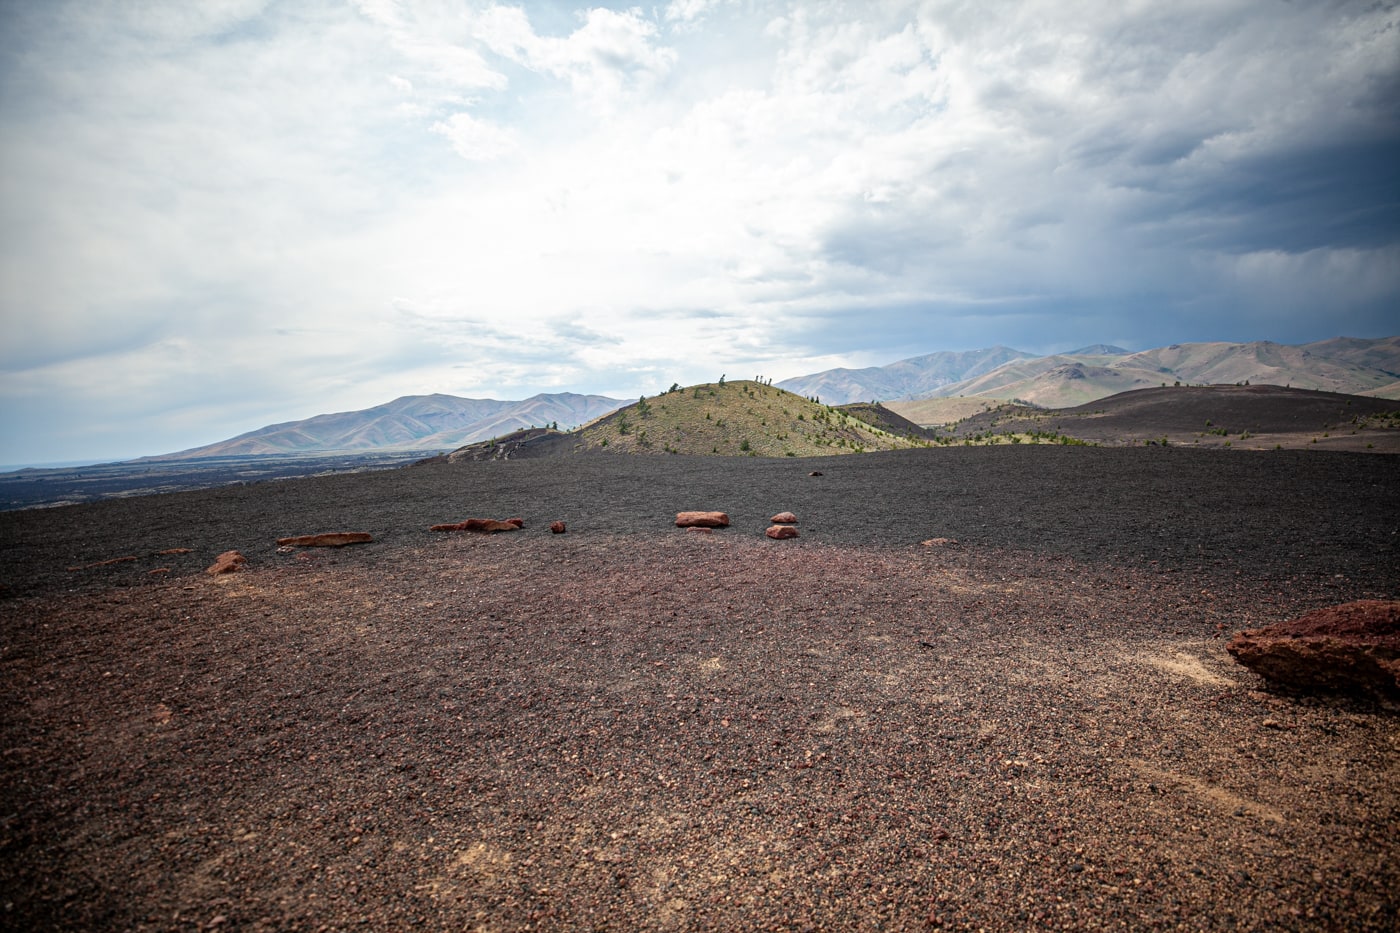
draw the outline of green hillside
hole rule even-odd
[[[674,388],[665,394],[643,399],[582,427],[574,435],[576,449],[649,454],[679,453],[702,455],[804,457],[926,446],[926,442],[897,435],[865,423],[849,413],[758,382],[745,380]]]

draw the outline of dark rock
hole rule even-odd
[[[1237,634],[1226,647],[1238,662],[1270,680],[1307,689],[1340,692],[1358,692],[1393,698],[1400,697],[1400,601],[1364,600],[1321,609],[1292,620]]]

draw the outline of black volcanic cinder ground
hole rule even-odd
[[[535,532],[560,518],[575,535],[658,533],[682,509],[728,510],[740,530],[761,532],[774,512],[789,509],[802,516],[804,540],[843,545],[902,546],[931,537],[952,536],[972,546],[1014,547],[1040,553],[1129,564],[1244,571],[1278,579],[1302,574],[1368,576],[1382,589],[1395,589],[1400,565],[1400,499],[1395,458],[1306,451],[1229,452],[1176,449],[1095,449],[1024,447],[917,450],[796,460],[788,459],[589,455],[563,459],[444,464],[118,500],[60,509],[0,513],[0,584],[17,593],[144,582],[147,570],[166,565],[177,571],[203,570],[223,550],[239,549],[255,563],[278,560],[272,548],[277,537],[331,530],[369,530],[378,543],[341,555],[343,561],[370,560],[381,549],[435,541],[429,525],[472,517],[522,517]],[[130,555],[139,561],[72,574],[65,568]],[[191,547],[189,556],[157,557],[155,551]]]
[[[1393,598],[1400,589],[1400,472],[1388,455],[1025,447],[912,451],[799,461],[599,457],[429,466],[0,515],[5,598],[0,600],[0,926],[9,929],[1027,929],[1394,929],[1397,923],[1400,734],[1393,709],[1361,700],[1279,695],[1231,661],[1222,647],[1232,632],[1353,598]],[[376,543],[343,549],[278,553],[279,535],[367,529]],[[431,534],[431,522],[522,516],[525,530],[491,537]],[[670,527],[676,510],[728,510],[734,526],[704,537]],[[248,555],[249,571],[215,580],[201,570],[228,547]],[[761,536],[771,514],[796,512],[802,537],[778,543]]]

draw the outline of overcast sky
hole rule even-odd
[[[647,3],[457,0],[0,0],[0,463],[123,458],[190,448],[265,425],[432,392],[504,399],[565,390],[626,398],[716,377],[787,376],[996,344],[1046,353],[1104,341],[1131,349],[1206,340],[1298,342],[1400,333],[1400,12],[1395,3],[1298,0],[1057,0],[937,2],[701,0]]]

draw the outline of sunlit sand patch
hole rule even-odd
[[[1170,655],[1130,654],[1133,659],[1144,662],[1168,673],[1209,685],[1225,687],[1232,686],[1236,683],[1209,670],[1200,659],[1184,652],[1175,652]]]
[[[815,731],[823,733],[831,733],[836,731],[843,721],[864,719],[864,714],[855,708],[842,706],[835,709],[825,717],[817,722],[814,727]]]
[[[1282,812],[1268,805],[1232,792],[1218,785],[1177,772],[1156,767],[1140,759],[1130,759],[1129,763],[1139,774],[1156,782],[1177,786],[1219,810],[1234,814],[1242,812],[1278,823],[1286,822]]]
[[[511,870],[512,858],[510,853],[479,841],[466,849],[455,852],[444,873],[421,887],[436,896],[454,894],[464,883],[475,889],[492,886],[501,882]]]
[[[451,865],[453,869],[467,869],[489,875],[496,874],[509,867],[512,859],[509,852],[478,842],[465,850],[458,852]]]

